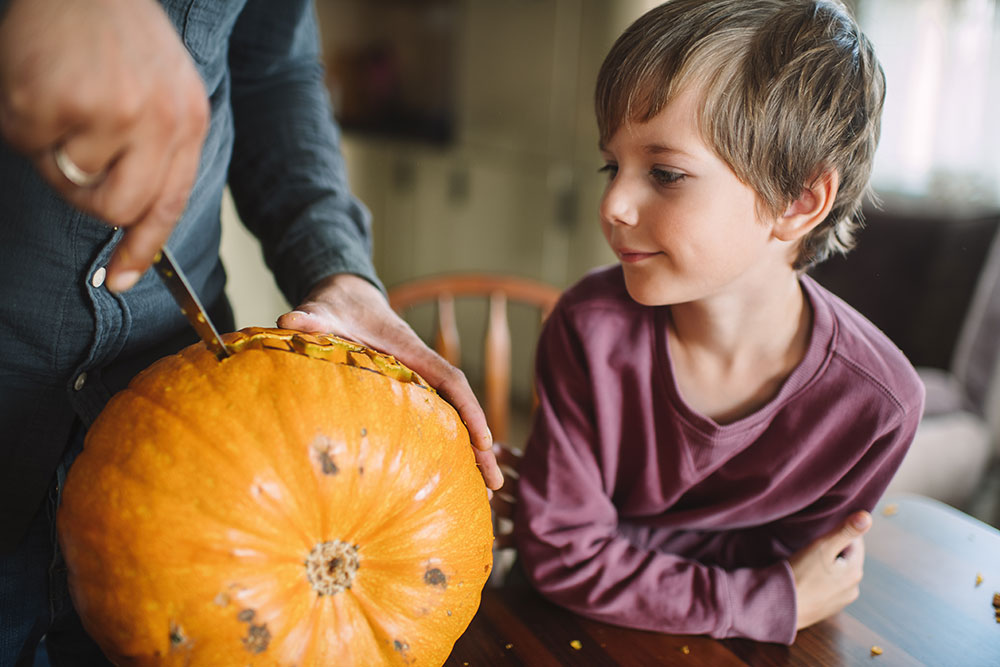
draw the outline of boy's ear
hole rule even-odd
[[[833,206],[839,187],[839,174],[835,168],[822,173],[809,184],[804,187],[799,197],[788,206],[775,222],[773,229],[774,236],[780,240],[791,242],[800,239],[826,218]]]

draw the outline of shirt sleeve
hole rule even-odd
[[[229,183],[240,217],[249,230],[261,241],[266,261],[283,293],[293,305],[299,303],[313,285],[328,275],[345,272],[360,275],[382,289],[371,260],[370,213],[350,192],[345,165],[340,150],[340,137],[324,82],[320,41],[312,2],[305,0],[250,0],[240,15],[231,37],[229,51],[235,136]]]
[[[777,558],[762,567],[726,567],[705,564],[681,554],[637,547],[619,528],[616,508],[603,480],[592,417],[594,413],[584,353],[559,308],[550,317],[540,341],[536,365],[539,402],[534,428],[520,467],[516,527],[519,558],[530,580],[546,597],[578,614],[617,625],[676,634],[706,634],[716,637],[745,637],[757,640],[790,643],[794,640],[796,615],[794,583],[788,562]],[[748,541],[748,534],[733,533],[734,542]],[[726,540],[725,534],[715,534],[713,540]],[[717,543],[712,549],[727,549]],[[739,551],[740,544],[727,545]]]

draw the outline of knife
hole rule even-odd
[[[153,265],[174,299],[180,307],[181,311],[209,349],[220,360],[229,357],[230,353],[195,293],[167,247],[163,246],[154,259]]]

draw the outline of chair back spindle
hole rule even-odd
[[[437,322],[435,334],[435,350],[451,364],[456,367],[460,366],[461,358],[461,347],[453,297],[450,293],[441,293],[437,299]]]
[[[485,407],[488,423],[495,424],[499,430],[493,433],[494,439],[503,443],[509,443],[511,364],[511,340],[509,323],[507,317],[507,301],[505,293],[499,289],[490,294],[489,314],[484,353],[485,365]]]

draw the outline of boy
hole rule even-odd
[[[540,405],[522,463],[516,526],[520,559],[530,580],[544,595],[578,613],[610,623],[664,632],[747,638],[791,644],[798,630],[834,614],[857,597],[870,512],[905,455],[923,409],[923,387],[901,352],[874,326],[807,276],[803,269],[852,246],[879,132],[885,80],[871,45],[836,0],[672,0],[640,17],[614,44],[597,78],[596,111],[608,182],[599,208],[603,232],[621,264],[593,272],[567,291],[544,328],[536,362]]]

